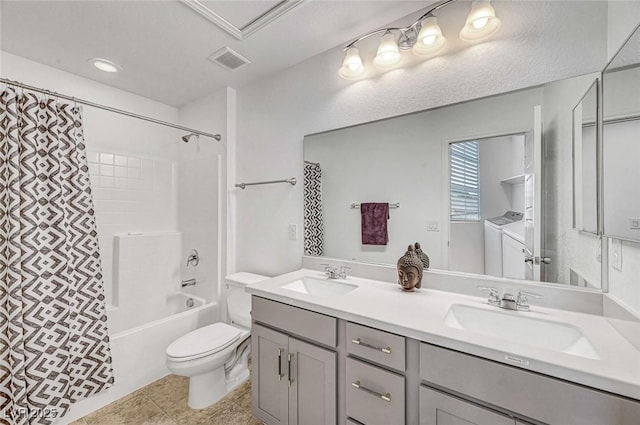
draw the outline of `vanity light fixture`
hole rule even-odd
[[[95,67],[100,70],[104,72],[111,73],[115,73],[121,71],[122,69],[120,66],[113,62],[106,59],[98,58],[90,58],[88,61]]]
[[[360,37],[346,45],[344,49],[345,55],[339,74],[344,79],[357,79],[363,76],[366,72],[360,52],[356,45],[363,40],[375,35],[382,34],[376,55],[373,60],[373,65],[382,70],[388,70],[399,64],[402,56],[400,50],[411,50],[417,56],[431,57],[436,55],[444,49],[447,41],[438,23],[437,17],[433,15],[435,11],[457,0],[442,0],[434,5],[425,13],[409,26],[402,28],[385,28],[373,31]],[[486,40],[500,28],[501,22],[495,15],[495,11],[488,0],[477,0],[473,2],[471,10],[459,35],[463,41],[476,42]],[[395,34],[399,34],[397,41]]]

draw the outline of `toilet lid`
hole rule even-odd
[[[167,356],[174,358],[194,357],[217,352],[222,350],[234,343],[240,337],[241,331],[225,323],[219,322],[195,330],[179,338],[171,344],[169,346],[166,351]]]

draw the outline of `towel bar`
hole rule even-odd
[[[400,202],[395,202],[397,203],[389,203],[389,208],[400,208]],[[361,204],[356,203],[352,203],[350,206],[351,209],[359,209]]]
[[[238,187],[244,190],[246,186],[259,185],[267,184],[282,183],[288,183],[292,185],[296,185],[297,181],[294,177],[289,179],[267,181],[248,183],[244,183],[235,184],[235,187]]]

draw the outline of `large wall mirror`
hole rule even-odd
[[[640,28],[636,30],[611,61],[604,71],[602,84],[603,132],[602,138],[603,152],[603,198],[604,234],[610,237],[608,248],[608,278],[610,290],[622,304],[630,307],[632,311],[640,312],[640,295],[638,277],[640,273],[640,97]]]
[[[420,242],[431,261],[431,268],[600,288],[599,238],[574,230],[572,216],[572,131],[573,109],[593,85],[599,74],[593,73],[477,100],[337,130],[306,136],[304,140],[305,179],[305,221],[318,230],[308,231],[305,241],[306,254],[393,265],[411,242]],[[362,244],[362,203],[388,203],[387,240],[384,244]],[[538,151],[539,167],[527,167],[529,152]],[[525,231],[528,208],[532,211],[532,232]],[[527,245],[538,259],[527,260]],[[539,143],[545,143],[545,156]]]
[[[640,69],[640,30],[637,29],[608,65],[603,74],[603,129],[604,187],[604,231],[607,236],[618,239],[640,242]]]

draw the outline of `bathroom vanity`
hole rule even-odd
[[[609,325],[601,316],[533,306],[530,312],[505,311],[487,304],[485,298],[425,289],[415,293],[403,293],[396,284],[358,278],[328,279],[320,272],[302,269],[246,288],[252,295],[253,414],[267,424],[423,424],[456,425],[483,424],[632,425],[640,422],[640,352]]]

